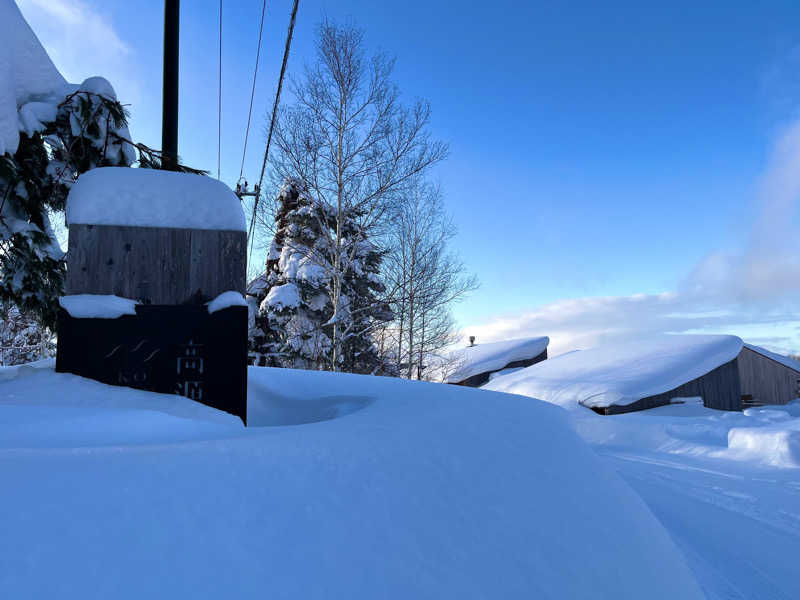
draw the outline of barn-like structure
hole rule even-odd
[[[800,397],[800,363],[787,357],[750,344],[745,344],[737,359],[737,364],[741,388],[743,405],[782,405]]]
[[[569,353],[487,383],[484,388],[528,395],[568,407],[583,405],[601,414],[612,415],[653,408],[689,398],[701,398],[706,407],[722,410],[736,411],[754,405],[785,404],[800,397],[800,363],[756,346],[745,344],[736,336],[675,335],[636,340]]]
[[[441,357],[435,367],[441,380],[450,384],[474,387],[479,387],[488,382],[493,375],[511,372],[528,367],[547,359],[548,336],[516,339],[489,343],[476,343],[472,338],[469,346],[456,349]]]

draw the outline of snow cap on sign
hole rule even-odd
[[[245,217],[239,200],[229,187],[220,181],[207,176],[141,168],[105,167],[92,170],[81,175],[71,190],[67,199],[66,216],[67,224],[85,224],[235,231],[245,231]]]

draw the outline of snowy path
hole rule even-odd
[[[797,576],[797,562],[800,555],[800,476],[795,449],[800,416],[800,404],[747,410],[743,413],[715,411],[690,403],[612,417],[601,417],[586,410],[570,411],[572,422],[578,432],[644,501],[674,539],[709,600],[800,599],[800,580]],[[730,439],[749,441],[747,449],[729,447]]]
[[[709,599],[800,599],[800,580],[797,576],[797,562],[800,555],[800,470],[748,469],[731,461],[700,459],[684,456],[671,459],[657,456],[604,451],[600,452],[642,498],[676,541]]]

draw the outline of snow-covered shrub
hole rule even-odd
[[[49,329],[42,327],[35,318],[22,314],[16,306],[0,306],[0,365],[7,366],[28,363],[55,355],[55,345],[52,333]]]

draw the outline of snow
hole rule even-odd
[[[448,372],[444,374],[444,381],[448,383],[456,383],[478,374],[501,370],[509,364],[516,361],[534,358],[546,350],[549,343],[549,337],[530,337],[490,343],[477,343],[473,346],[468,346],[450,351],[442,358]]]
[[[267,309],[279,310],[296,307],[300,306],[301,302],[299,290],[294,283],[288,283],[281,285],[273,286],[265,298],[262,310],[269,310]]]
[[[709,600],[767,598],[787,600],[800,597],[800,580],[796,575],[796,558],[800,552],[800,484],[796,434],[800,432],[800,401],[786,405],[753,408],[740,412],[711,410],[697,403],[676,404],[619,416],[602,416],[589,411],[566,411],[577,432],[641,497],[678,545]]]
[[[124,315],[136,315],[135,307],[138,303],[137,301],[112,295],[75,294],[59,297],[59,305],[74,318],[93,318],[114,319]]]
[[[793,370],[800,372],[800,363],[792,359],[787,356],[772,352],[761,347],[746,343],[744,346],[755,352],[767,357]]]
[[[292,598],[527,598],[690,599],[703,597],[685,556],[639,495],[572,431],[565,412],[547,403],[480,390],[387,378],[263,368],[249,368],[249,429],[227,415],[182,398],[108,386],[46,368],[14,368],[0,385],[0,531],[0,588],[8,598],[67,598],[83,596],[89,588],[95,596],[122,598],[250,597]]]
[[[494,372],[489,375],[489,381],[499,377],[513,373],[523,369],[525,367],[515,367],[513,368],[509,368]]]
[[[266,289],[267,281],[267,272],[265,272],[250,281],[247,287],[247,294],[251,296],[257,296],[261,293]]]
[[[81,175],[71,190],[67,200],[66,219],[69,224],[86,224],[216,230],[245,231],[245,218],[239,199],[224,183],[206,176],[158,170],[117,167],[105,167],[91,170]]]
[[[235,291],[227,291],[220,294],[206,305],[209,313],[213,313],[233,306],[248,306],[242,294]]]
[[[580,407],[606,407],[614,405],[628,405],[646,397],[666,392],[699,377],[736,358],[742,349],[742,341],[738,337],[723,335],[664,335],[617,343],[562,355],[536,364],[515,373],[496,378],[484,385],[483,389],[520,394],[540,399],[570,409]]]
[[[0,50],[0,154],[17,152],[20,128],[30,132],[34,123],[47,109],[41,108],[41,102],[53,106],[64,99],[67,84],[51,61],[46,52],[25,20],[13,0],[0,0],[0,39],[2,43]],[[30,102],[36,103],[24,108]]]

